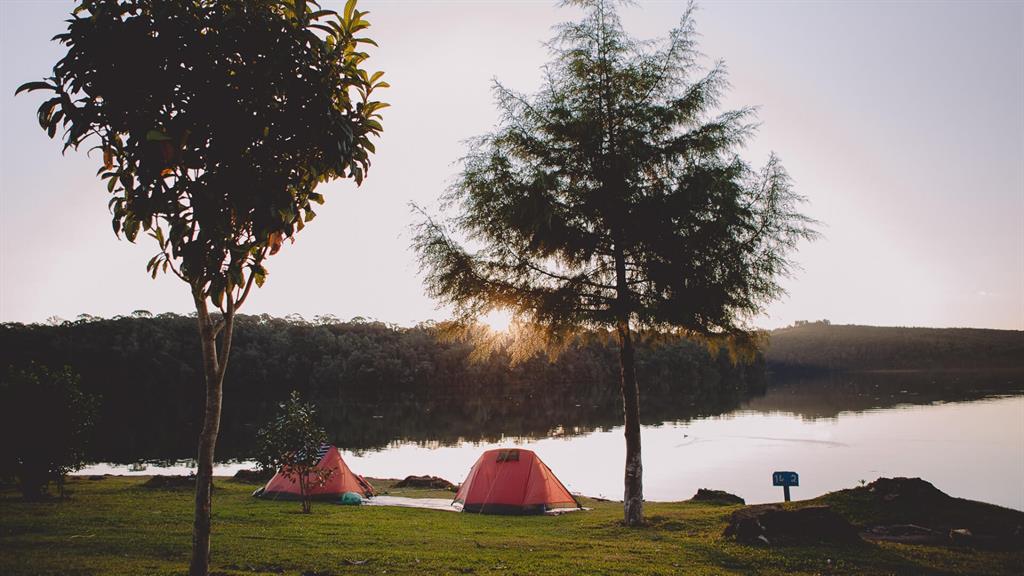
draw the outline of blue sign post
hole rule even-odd
[[[777,471],[772,474],[773,482],[773,486],[782,486],[784,489],[784,497],[786,502],[790,502],[790,486],[799,486],[799,476],[796,472],[790,471]]]

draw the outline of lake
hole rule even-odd
[[[771,475],[774,470],[792,470],[800,473],[800,486],[792,489],[793,499],[806,499],[884,476],[922,477],[950,495],[1024,510],[1024,380],[1019,373],[986,374],[905,372],[832,375],[807,378],[775,378],[764,393],[748,397],[714,415],[690,406],[677,418],[642,426],[645,499],[663,501],[687,499],[701,487],[728,490],[755,504],[782,500],[781,488],[772,488]],[[575,426],[571,422],[596,419],[584,414],[555,423],[543,434],[480,438],[396,439],[381,448],[342,450],[349,467],[363,476],[400,478],[411,474],[440,476],[458,484],[482,451],[496,446],[534,449],[571,491],[611,499],[621,499],[624,450],[622,426]],[[145,465],[99,464],[86,467],[79,474],[184,474],[193,469],[188,461]],[[252,465],[244,460],[218,465],[216,473],[227,475]],[[331,428],[331,435],[341,447],[347,431]],[[661,415],[666,405],[655,399],[641,399],[652,404]],[[576,407],[583,413],[607,407],[583,405]]]

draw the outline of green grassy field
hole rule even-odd
[[[400,508],[314,504],[312,515],[301,515],[298,502],[270,502],[249,497],[254,485],[222,478],[216,480],[212,568],[215,574],[341,575],[346,574],[777,574],[1024,574],[1024,551],[998,552],[892,544],[867,544],[850,547],[754,548],[733,543],[720,537],[729,515],[737,507],[690,503],[647,503],[648,527],[630,530],[620,525],[621,509],[618,503],[584,500],[592,510],[555,517],[514,517],[486,516]],[[110,477],[102,480],[71,479],[69,500],[27,504],[11,488],[0,491],[0,573],[9,576],[35,574],[185,574],[189,557],[192,495],[189,489],[155,490],[142,487],[145,478]],[[392,495],[416,496],[416,491],[391,491]],[[424,490],[420,495],[438,497],[445,492]],[[374,482],[387,491],[387,483]]]

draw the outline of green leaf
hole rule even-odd
[[[16,89],[15,95],[17,95],[24,91],[25,92],[30,92],[36,90],[45,89],[56,90],[56,87],[47,82],[39,81],[31,82],[23,84]]]
[[[255,266],[251,272],[254,276],[254,281],[257,287],[262,287],[266,279],[267,271],[261,266]]]
[[[316,20],[322,17],[332,15],[337,15],[337,12],[330,10],[323,9],[325,10],[320,10],[313,12],[309,15],[309,20]]]
[[[313,28],[325,31],[329,34],[334,35],[335,31],[331,28],[327,26],[320,24],[314,24],[316,23],[307,25],[309,28]]]
[[[211,301],[218,307],[222,305],[224,293],[224,282],[219,279],[212,281],[209,289]]]
[[[140,223],[135,219],[130,217],[126,217],[124,223],[124,232],[126,237],[130,242],[134,243],[136,237],[139,230]]]

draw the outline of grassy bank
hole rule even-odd
[[[721,537],[728,515],[738,507],[691,503],[648,503],[650,526],[636,530],[620,527],[621,509],[619,503],[584,501],[594,510],[557,517],[501,517],[382,507],[349,507],[327,504],[314,505],[312,515],[300,515],[297,502],[270,502],[250,498],[254,485],[225,479],[216,480],[212,570],[218,574],[568,574],[1024,574],[1024,552],[1000,552],[884,543],[845,547],[754,548],[730,542]],[[156,490],[142,487],[145,478],[110,477],[102,480],[74,479],[69,482],[70,500],[26,504],[13,490],[0,491],[0,574],[184,574],[190,547],[192,493],[188,489]]]

